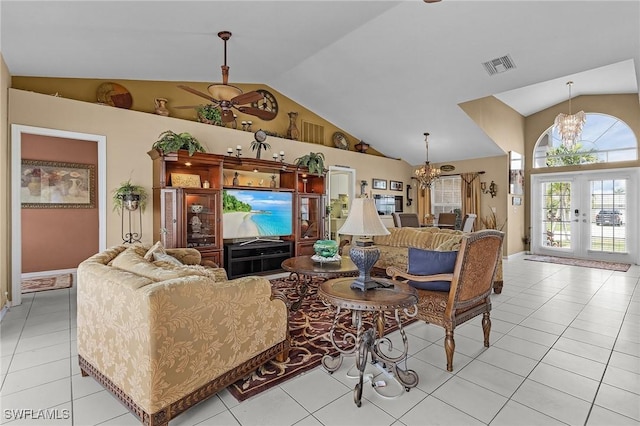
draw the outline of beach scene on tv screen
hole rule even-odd
[[[223,238],[228,239],[259,237],[272,237],[292,234],[292,194],[287,192],[278,192],[251,190],[224,190],[223,195]]]

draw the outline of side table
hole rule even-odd
[[[354,276],[359,276],[358,267],[353,263],[349,256],[342,256],[341,262],[326,262],[322,263],[313,261],[311,256],[298,256],[284,260],[281,265],[284,270],[290,272],[290,276],[295,274],[297,279],[297,292],[299,296],[299,300],[293,303],[291,307],[291,311],[296,311],[299,307],[308,290],[308,287],[314,277],[318,277],[327,279],[332,278]]]
[[[329,336],[333,345],[340,352],[334,357],[325,354],[321,364],[332,374],[342,365],[343,356],[355,354],[356,366],[359,372],[358,382],[354,390],[354,402],[360,408],[362,395],[364,371],[370,354],[372,363],[382,361],[398,382],[408,391],[419,383],[416,371],[401,368],[398,364],[407,358],[408,350],[408,341],[399,316],[400,309],[409,317],[416,316],[418,299],[416,290],[404,283],[387,279],[375,279],[385,286],[365,291],[350,288],[353,278],[340,278],[326,281],[318,287],[318,298],[328,305],[337,308]],[[384,312],[393,312],[403,341],[403,352],[395,358],[382,350],[382,345],[392,348],[391,341],[384,334]],[[335,331],[342,309],[350,310],[352,314],[352,324],[357,334],[347,333],[341,340],[341,346],[336,340]],[[364,312],[374,312],[375,326],[366,328],[362,318]]]

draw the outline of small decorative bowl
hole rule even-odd
[[[313,247],[315,252],[317,256],[325,258],[333,258],[337,255],[338,251],[338,243],[333,240],[319,240],[315,242]]]
[[[192,204],[191,207],[191,212],[195,214],[201,213],[203,210],[203,205],[197,204]]]

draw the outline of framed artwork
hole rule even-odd
[[[171,173],[171,187],[194,188],[200,188],[201,186],[200,175],[189,174],[175,173]]]
[[[509,193],[516,195],[522,195],[524,192],[524,160],[523,155],[518,153],[514,151],[510,151],[509,154],[510,167],[509,186]]]
[[[96,208],[96,188],[95,165],[91,164],[70,163],[23,159],[21,166],[21,202],[22,208]]]
[[[390,189],[396,191],[402,191],[403,189],[403,182],[398,181],[390,180]]]
[[[387,188],[387,180],[373,178],[372,181],[372,188],[375,189],[382,190],[386,190]]]

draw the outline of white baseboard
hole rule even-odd
[[[9,310],[9,301],[7,301],[7,303],[2,308],[0,311],[0,323],[4,317]]]
[[[75,275],[77,270],[75,267],[71,269],[54,270],[46,271],[42,271],[29,273],[25,273],[21,274],[21,279],[28,279],[39,278],[47,276],[58,275],[69,273]]]

